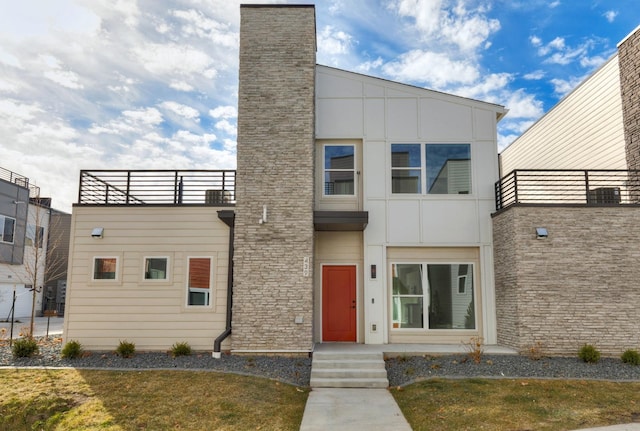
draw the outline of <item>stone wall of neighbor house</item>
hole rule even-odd
[[[311,6],[272,6],[248,5],[241,8],[237,160],[233,315],[232,324],[232,351],[305,352],[312,350],[313,266],[314,148],[315,40],[315,9]],[[266,207],[266,221],[261,221]]]
[[[557,355],[574,355],[584,343],[591,343],[608,355],[618,355],[627,349],[640,347],[640,320],[637,315],[640,302],[640,250],[637,245],[640,234],[640,207],[626,206],[596,207],[535,207],[515,206],[493,216],[498,343],[524,351],[539,342],[547,353]],[[535,227],[545,227],[548,231],[547,239],[537,239]]]
[[[629,169],[640,169],[640,73],[637,72],[640,70],[640,27],[619,44],[618,49],[621,94],[622,98],[623,114],[627,159]]]

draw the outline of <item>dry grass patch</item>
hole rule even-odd
[[[428,380],[399,389],[393,389],[392,393],[414,431],[422,430],[439,431],[484,430],[499,431],[503,430],[534,431],[567,430],[640,421],[640,383],[621,383],[590,381],[541,380],[502,380],[468,379],[464,380]]]
[[[299,429],[308,393],[296,387],[260,378],[208,372],[162,371],[145,371],[133,372],[78,370],[0,370],[0,429],[23,430],[205,430],[295,430]]]

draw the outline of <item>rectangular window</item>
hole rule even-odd
[[[145,257],[144,280],[166,280],[167,278],[168,258],[164,257]]]
[[[426,165],[427,193],[432,194],[469,194],[471,189],[471,165],[470,144],[426,144],[425,149]]]
[[[324,196],[335,195],[355,195],[355,145],[324,145]]]
[[[93,278],[95,280],[115,280],[117,272],[117,257],[94,257]]]
[[[0,215],[0,242],[11,243],[15,242],[14,241],[15,223],[15,219],[5,216]]]
[[[25,242],[27,246],[35,246],[39,248],[43,248],[44,238],[44,229],[45,228],[29,224],[26,231],[26,240]]]
[[[473,271],[473,264],[463,263],[448,264],[418,263],[395,263],[391,265],[392,281],[392,324],[394,329],[416,328],[433,330],[444,329],[476,329],[474,294]],[[422,269],[426,267],[426,274]]]
[[[407,193],[414,194],[422,194],[424,189],[426,194],[471,194],[471,155],[470,144],[414,144],[391,144],[392,193],[397,194]]]
[[[421,165],[421,152],[419,144],[392,144],[392,153],[391,157],[392,173],[392,193],[411,193],[416,194],[421,193],[421,174],[422,170]]]
[[[192,306],[208,306],[210,303],[211,279],[212,281],[211,270],[211,258],[188,258],[188,294],[187,305]]]

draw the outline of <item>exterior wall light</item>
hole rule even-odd
[[[93,228],[91,235],[94,238],[103,238],[103,234],[104,228],[100,227]]]
[[[544,239],[548,237],[548,232],[546,228],[542,227],[537,227],[536,229],[536,233],[537,239]]]

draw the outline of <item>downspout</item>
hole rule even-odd
[[[231,335],[232,330],[231,326],[232,318],[232,312],[233,274],[234,241],[234,223],[235,215],[233,211],[226,211],[218,211],[218,217],[230,227],[229,236],[228,268],[227,287],[226,323],[225,330],[215,339],[213,348],[212,357],[217,359],[221,359],[221,342]]]

